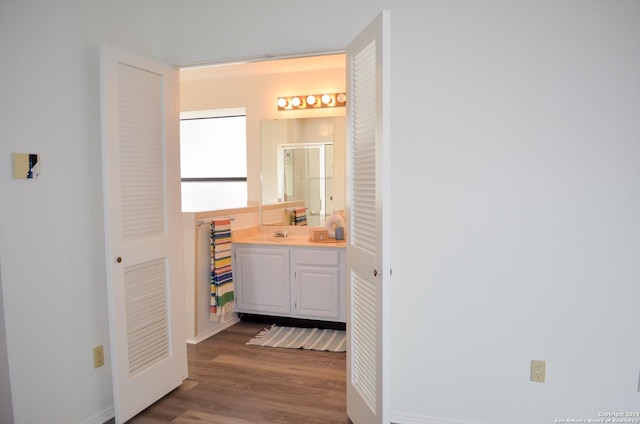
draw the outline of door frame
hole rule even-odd
[[[202,67],[228,65],[243,62],[253,63],[258,62],[266,62],[284,59],[300,58],[320,56],[336,54],[346,54],[347,50],[347,45],[344,49],[316,50],[301,51],[294,54],[274,54],[257,56],[253,57],[233,58],[199,62],[197,64],[181,63],[173,64],[174,67],[179,70],[195,67]],[[388,419],[389,413],[390,392],[389,379],[388,377],[390,372],[388,352],[388,337],[385,337],[382,345],[378,345],[377,350],[383,348],[384,352],[383,358],[384,362],[383,371],[383,380],[380,406],[382,411],[379,418],[382,420]],[[385,258],[381,268],[386,275],[385,279],[390,278],[391,271],[390,266],[390,246],[388,242],[383,246],[384,250],[383,255]],[[384,93],[385,103],[383,103],[384,112],[388,118],[390,115],[389,92],[388,88],[389,84],[386,84],[387,91]],[[382,158],[386,163],[386,169],[389,169],[389,152],[384,150]],[[389,335],[388,320],[386,320],[385,325],[382,330],[382,334]],[[390,208],[387,201],[384,214],[388,219]],[[390,132],[389,125],[385,125],[383,129],[388,137]],[[385,42],[389,44],[388,27]],[[388,11],[384,11],[380,14],[387,14],[386,18],[388,23]],[[388,302],[385,302],[387,311],[389,309]],[[348,174],[349,163],[346,164]],[[388,224],[386,231],[390,232]],[[344,282],[348,284],[346,277]],[[387,69],[387,79],[389,74]],[[348,64],[346,70],[348,73]]]

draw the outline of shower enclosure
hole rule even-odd
[[[333,157],[333,143],[307,143],[303,144],[284,144],[278,145],[278,197],[284,201],[304,201],[307,209],[307,225],[312,226],[323,226],[327,217],[332,213],[333,207],[334,184],[333,179],[334,170]]]

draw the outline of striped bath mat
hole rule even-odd
[[[287,327],[272,325],[271,327],[264,330],[257,334],[255,338],[246,343],[252,345],[273,347],[316,350],[323,351],[342,352],[346,352],[346,336],[345,331],[326,329]]]

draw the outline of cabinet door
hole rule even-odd
[[[297,318],[318,319],[340,321],[340,283],[339,268],[334,267],[297,266],[295,275],[296,277],[296,287],[295,310]]]
[[[289,249],[240,246],[235,245],[234,249],[235,253],[233,266],[235,283],[235,288],[237,292],[236,311],[240,312],[275,315],[289,315],[291,311]]]

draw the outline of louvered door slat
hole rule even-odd
[[[353,362],[352,375],[352,382],[357,387],[371,409],[375,412],[376,396],[375,376],[376,354],[376,335],[375,320],[370,319],[375,313],[376,304],[375,293],[370,284],[364,279],[354,274],[351,279],[353,300],[352,319],[353,330],[352,354],[359,359]]]
[[[125,268],[125,284],[127,333],[129,360],[129,374],[132,376],[140,372],[169,355],[167,288],[167,268],[165,259],[158,259],[153,261]]]
[[[352,123],[352,185],[352,213],[353,225],[352,230],[353,244],[374,254],[376,253],[375,236],[375,124],[375,42],[372,42],[353,57],[352,84],[353,96],[352,109],[353,116]]]
[[[159,75],[122,64],[119,67],[119,80],[121,92],[120,115],[120,175],[122,230],[122,238],[126,241],[135,241],[164,236],[166,232],[166,205],[163,132],[162,109],[162,81]],[[133,376],[169,355],[167,288],[168,278],[165,260],[160,259],[125,269],[126,316],[129,366],[129,375]]]
[[[163,121],[158,118],[162,116],[162,80],[160,76],[128,65],[121,64],[118,71],[120,88],[122,95],[119,114],[120,122],[120,171],[122,210],[122,237],[126,241],[163,236],[166,232],[166,196],[164,182],[164,144],[157,141],[163,139]]]

